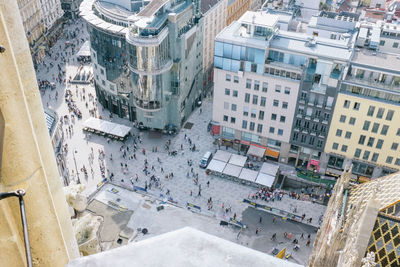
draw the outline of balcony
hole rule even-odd
[[[396,83],[392,82],[389,84],[383,83],[385,82],[380,82],[375,79],[369,78],[363,78],[355,76],[352,76],[348,75],[345,81],[361,85],[363,85],[379,89],[384,89],[394,91],[400,91],[400,83]]]
[[[333,70],[330,75],[330,78],[338,80],[340,77],[341,71],[339,70]]]
[[[161,103],[158,101],[145,101],[137,99],[134,102],[135,106],[138,108],[148,110],[157,110],[161,109]]]

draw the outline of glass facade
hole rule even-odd
[[[214,67],[234,72],[245,71],[249,72],[252,71],[261,74],[263,73],[263,69],[265,57],[265,50],[242,46],[229,44],[230,43],[215,42]]]
[[[125,79],[129,72],[127,68],[126,41],[124,37],[110,34],[92,27],[89,27],[89,31],[91,43],[91,48],[96,51],[97,59],[97,63],[106,69],[106,78],[110,81],[116,83],[122,87],[127,86]]]
[[[131,74],[132,80],[133,94],[135,98],[135,104],[142,108],[149,109],[157,109],[161,107],[162,95],[163,88],[162,81],[162,74],[156,75],[140,75],[136,73],[132,72]]]
[[[273,61],[281,62],[287,64],[288,64],[299,67],[299,66],[303,65],[303,67],[306,63],[306,57],[302,56],[285,53],[273,50],[269,50],[268,58],[266,59]]]
[[[150,71],[162,69],[165,65],[170,59],[169,52],[169,45],[168,38],[165,38],[159,45],[155,46],[136,46],[128,43],[129,62],[131,67],[136,70],[143,71]]]

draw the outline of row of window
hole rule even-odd
[[[318,147],[316,148],[322,148],[324,143],[323,140],[319,139],[316,139],[316,137],[311,135],[301,134],[297,133],[299,132],[295,132],[294,131],[292,140],[294,141],[298,141],[305,144],[307,143],[310,145],[314,145],[316,140],[317,140],[316,146]]]
[[[253,84],[253,80],[251,79],[246,79],[246,89],[251,89]],[[256,80],[254,80],[254,85],[253,89],[256,91],[259,91],[260,89],[260,81]],[[262,92],[267,92],[268,90],[268,84],[267,82],[263,82],[262,85]],[[284,92],[285,94],[290,95],[291,88],[289,87],[285,87]],[[276,85],[275,88],[275,92],[281,93],[281,87],[280,85]],[[226,74],[226,81],[231,81],[232,79],[232,75],[230,74]],[[233,82],[235,83],[239,83],[239,78],[238,76],[234,76],[234,78]]]
[[[367,150],[365,150],[362,156],[362,159],[365,160],[369,160],[369,155],[370,157],[371,152]],[[373,162],[377,162],[377,161],[379,157],[379,153],[374,152],[370,160]],[[361,156],[362,150],[360,149],[356,149],[355,152],[354,157],[356,158],[360,158]],[[394,158],[391,156],[387,156],[386,160],[384,161],[388,164],[392,164]],[[400,166],[400,158],[396,158],[396,159],[394,163],[395,165]]]
[[[385,108],[379,108],[376,114],[376,118],[380,118],[379,119],[383,118],[385,112]],[[391,121],[394,115],[394,111],[389,109],[387,112],[385,120]],[[367,116],[371,116],[370,117],[374,116],[375,111],[376,107],[370,105],[368,109]],[[360,106],[360,103],[358,102],[354,102],[353,106],[353,110],[359,110]],[[344,103],[343,107],[346,108],[350,108],[350,106],[351,102],[349,100],[345,100]]]

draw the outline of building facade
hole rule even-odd
[[[236,140],[248,145],[260,145],[266,149],[267,156],[277,159],[282,162],[300,165],[312,162],[319,168],[318,159],[323,150],[327,134],[330,117],[337,92],[336,88],[345,63],[351,57],[347,42],[320,38],[314,39],[299,33],[278,30],[279,15],[260,12],[246,12],[239,21],[232,24],[216,37],[214,67],[215,76],[213,120],[220,124],[220,133],[225,139]]]
[[[66,151],[63,150],[64,133],[59,122],[59,118],[56,112],[50,109],[45,109],[44,111],[46,123],[47,128],[48,128],[52,146],[54,151],[54,153],[57,163],[59,174],[62,179],[64,186],[68,186],[70,182],[69,175],[66,163],[65,155]]]
[[[340,86],[340,90],[336,104],[325,150],[329,169],[332,172],[340,172],[346,164],[353,163],[353,172],[361,181],[379,177],[400,170],[399,144],[400,140],[400,128],[396,123],[400,118],[400,50],[398,46],[400,42],[400,31],[396,29],[395,25],[385,23],[383,24],[378,23],[378,28],[376,24],[362,24],[358,37],[356,50]]]
[[[63,12],[61,8],[61,5],[60,0],[40,0],[40,3],[45,26],[47,32],[48,31],[52,29],[52,28],[59,19],[63,16]]]
[[[250,6],[251,2],[250,0],[228,0],[227,6],[226,25],[228,26],[234,21],[239,19],[246,11],[250,10]]]
[[[61,7],[60,0],[40,0],[41,8],[44,20],[45,28],[45,39],[46,49],[54,45],[54,44],[62,33],[63,29],[63,15],[64,13]]]
[[[68,19],[72,19],[74,20],[78,18],[79,14],[79,7],[82,1],[83,0],[61,0],[61,7],[64,12],[64,17]]]
[[[41,8],[41,2],[38,0],[18,0],[17,2],[22,20],[27,39],[30,46],[32,58],[33,58],[34,64],[41,62],[45,55],[45,49],[47,49],[43,45],[45,41],[45,33],[46,29],[44,21],[45,21],[44,15]]]
[[[203,31],[199,2],[185,1],[168,1],[136,2],[135,6],[131,2],[111,1],[106,3],[101,1],[88,0],[83,2],[80,8],[82,17],[88,22],[88,30],[90,35],[92,59],[94,67],[94,79],[96,91],[99,101],[112,112],[132,120],[139,127],[162,129],[166,127],[175,127],[180,128],[196,106],[201,97],[203,77],[202,73]]]
[[[203,32],[203,76],[204,74],[203,82],[203,86],[207,91],[211,86],[212,88],[213,78],[214,48],[214,41],[216,36],[221,30],[225,28],[226,24],[227,6],[228,0],[220,0],[218,1],[201,1],[201,12],[203,16],[204,31]]]

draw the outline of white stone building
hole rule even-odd
[[[207,87],[212,85],[213,77],[213,70],[214,48],[214,41],[217,34],[226,27],[227,6],[228,0],[206,0],[201,2],[201,12],[203,16],[204,23],[203,40],[203,70],[204,78],[203,85]]]
[[[238,20],[223,30],[217,37],[215,42],[214,73],[214,99],[213,112],[214,134],[220,134],[225,141],[232,140],[232,144],[239,150],[246,150],[251,144],[266,149],[266,156],[277,159],[281,162],[292,162],[296,165],[309,163],[313,159],[318,159],[323,151],[332,110],[336,95],[338,82],[344,66],[351,56],[351,38],[340,40],[334,40],[327,38],[308,36],[302,33],[279,30],[279,15],[273,14],[264,11],[252,12],[248,11]]]
[[[47,31],[51,29],[57,21],[58,19],[62,17],[64,12],[61,8],[61,4],[60,0],[40,0],[40,6],[43,17],[45,28]]]

